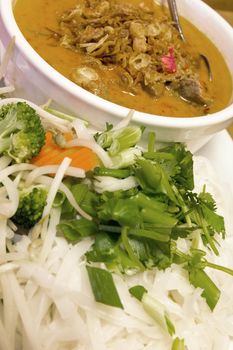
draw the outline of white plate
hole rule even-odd
[[[205,156],[210,162],[216,173],[219,183],[229,190],[233,196],[233,141],[231,137],[225,129],[219,133],[215,135],[212,139],[199,150],[196,154],[197,155]],[[233,350],[233,339],[229,349],[229,350]],[[232,209],[232,219],[233,217],[233,207]]]
[[[212,137],[203,147],[201,141],[197,144],[193,145],[189,145],[191,150],[195,152],[195,147],[202,147],[194,154],[203,156],[207,158],[210,162],[216,173],[219,184],[231,192],[231,194],[233,199],[233,142],[229,134],[224,130]],[[233,340],[229,349],[229,350],[233,350]],[[233,207],[232,210],[232,219],[233,217]]]
[[[226,186],[231,191],[233,197],[233,142],[231,137],[226,130],[224,130],[217,134],[195,154],[204,156],[209,159],[210,162],[216,172],[218,179],[219,184]]]

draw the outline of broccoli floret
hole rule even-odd
[[[39,186],[34,186],[24,189],[20,191],[18,208],[15,214],[12,218],[12,221],[16,224],[24,228],[28,229],[32,227],[41,219],[43,211],[47,201],[47,197],[48,191],[46,187],[38,185]]]
[[[45,132],[39,116],[34,109],[24,102],[19,102],[17,103],[12,103],[5,105],[0,108],[0,155],[4,154],[10,156],[15,163],[29,162],[31,158],[37,155],[40,151],[45,142]]]

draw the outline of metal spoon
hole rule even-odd
[[[174,23],[175,28],[178,30],[180,37],[184,42],[186,41],[182,27],[180,23],[177,7],[176,2],[176,0],[167,0],[168,2],[169,9],[172,20]],[[209,61],[207,57],[205,55],[201,54],[200,55],[200,56],[204,62],[207,68],[208,73],[209,81],[212,81],[212,73]]]

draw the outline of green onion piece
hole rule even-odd
[[[175,338],[172,344],[172,346],[171,350],[185,350],[185,348],[184,339],[181,339],[177,337],[178,338]]]
[[[151,318],[152,318],[159,324],[161,328],[168,332],[171,337],[175,332],[175,328],[173,324],[168,315],[168,314],[163,305],[154,298],[149,295],[148,293],[144,293],[143,297],[142,298],[142,302],[144,309],[148,314]]]
[[[56,208],[62,206],[62,205],[64,202],[66,198],[65,194],[63,192],[59,191],[58,191],[53,202],[53,208]]]
[[[139,285],[135,286],[129,289],[130,294],[140,301],[141,301],[144,294],[145,293],[147,293],[147,291],[143,286]]]
[[[175,332],[175,328],[172,322],[169,317],[169,315],[164,306],[154,298],[148,294],[147,290],[142,286],[140,285],[136,285],[138,286],[131,287],[129,290],[130,294],[140,301],[142,302],[143,307],[146,312],[162,329],[166,331],[172,336]]]
[[[112,143],[108,150],[108,151],[111,156],[115,156],[118,153],[135,145],[138,143],[142,135],[142,132],[140,127],[136,126],[128,126],[128,127],[113,131],[109,132],[112,133]]]
[[[123,309],[123,305],[122,304],[116,288],[113,279],[112,274],[106,270],[94,267],[88,266],[86,266],[90,282],[94,296],[96,301],[104,304],[107,305]]]
[[[116,156],[112,157],[111,157],[113,165],[113,168],[117,168],[117,169],[121,168],[125,168],[130,166],[134,164],[137,158],[141,156],[142,152],[140,149],[134,147],[130,147],[132,148],[126,149],[118,153],[117,154]]]
[[[175,332],[175,328],[170,318],[169,317],[169,316],[166,311],[165,311],[164,315],[167,327],[168,332],[171,336],[174,335],[176,331]]]

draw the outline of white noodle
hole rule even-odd
[[[28,254],[27,254],[23,252],[12,252],[8,253],[0,254],[0,264],[4,264],[8,262],[15,262],[26,259],[28,258]],[[1,265],[0,267],[0,275],[1,273]],[[6,266],[5,264],[4,266]]]
[[[57,192],[59,188],[66,171],[69,166],[71,159],[67,158],[64,158],[64,159],[59,167],[53,180],[47,197],[47,203],[45,207],[44,208],[42,216],[42,220],[49,215],[54,200]]]
[[[81,208],[76,201],[72,193],[67,186],[62,183],[61,183],[58,189],[66,195],[66,197],[70,203],[77,211],[80,215],[88,220],[92,220],[92,217],[84,211]],[[52,179],[48,177],[44,176],[42,176],[38,178],[37,177],[36,182],[46,185],[50,185],[52,183]]]
[[[11,175],[18,172],[23,171],[32,170],[36,167],[34,165],[25,163],[20,163],[22,164],[15,164],[8,167],[0,171],[0,182],[10,175]]]
[[[94,316],[92,312],[91,311],[87,311],[86,313],[87,319],[88,335],[89,334],[91,345],[91,349],[94,350],[106,350],[105,341],[104,343],[104,338],[102,335],[102,329],[100,320],[98,317]]]
[[[0,95],[12,92],[15,90],[15,87],[11,85],[9,86],[1,87],[0,90]]]
[[[10,41],[7,47],[3,57],[2,62],[0,66],[0,80],[4,77],[9,63],[12,56],[15,45],[15,37],[13,37]]]
[[[41,233],[41,238],[44,240],[46,236],[47,232],[48,225],[49,219],[49,215],[56,195],[59,189],[59,187],[61,183],[65,173],[70,164],[71,160],[70,158],[64,158],[64,159],[59,167],[51,184],[47,197],[47,202],[43,210],[42,216],[41,219],[42,224]]]
[[[86,127],[84,121],[83,121],[79,119],[75,119],[71,124],[75,131],[78,138],[90,140],[94,141],[93,135],[91,135],[89,130]]]
[[[28,174],[25,180],[25,187],[27,187],[31,185],[35,180],[36,178],[46,174],[53,174],[57,173],[58,169],[59,169],[59,165],[49,165],[47,166],[43,166],[35,168],[35,169]],[[78,178],[84,178],[85,176],[85,172],[83,169],[74,167],[68,167],[65,172],[65,175],[67,175]]]
[[[126,117],[117,124],[112,128],[112,131],[127,127],[132,119],[135,111],[134,110],[130,110]]]
[[[2,182],[5,188],[9,199],[6,200],[5,203],[2,203],[0,209],[0,215],[2,215],[8,218],[12,217],[15,213],[18,207],[19,199],[19,193],[15,184],[10,178],[7,177],[3,179]]]
[[[85,139],[81,139],[77,138],[67,142],[66,146],[67,148],[77,146],[81,146],[89,148],[94,152],[95,152],[102,162],[106,167],[111,167],[112,165],[112,161],[107,152],[103,150],[103,148],[94,141]]]
[[[1,338],[0,345],[0,350],[13,350],[13,348],[11,347],[8,335],[6,332],[6,331],[1,320],[1,317],[0,320],[0,340]]]
[[[10,287],[7,273],[4,274],[0,276],[2,288],[2,292],[4,307],[4,324],[6,332],[7,335],[12,349],[15,349],[15,340],[17,321],[18,315],[12,293]]]
[[[1,217],[1,214],[0,217],[0,256],[6,253],[6,245],[7,229],[7,221],[6,217]]]
[[[56,227],[59,223],[60,219],[61,209],[59,208],[54,208],[51,210],[49,223],[45,238],[43,242],[42,248],[40,253],[40,257],[39,257],[41,261],[45,261],[49,254],[55,239],[56,235]]]
[[[34,321],[29,308],[28,305],[27,301],[25,297],[23,289],[21,288],[19,283],[14,273],[9,273],[8,276],[10,284],[10,287],[12,291],[14,299],[15,304],[21,318],[22,324],[23,324],[25,333],[31,347],[31,349],[36,350],[41,350],[39,335],[35,333],[35,330]]]

